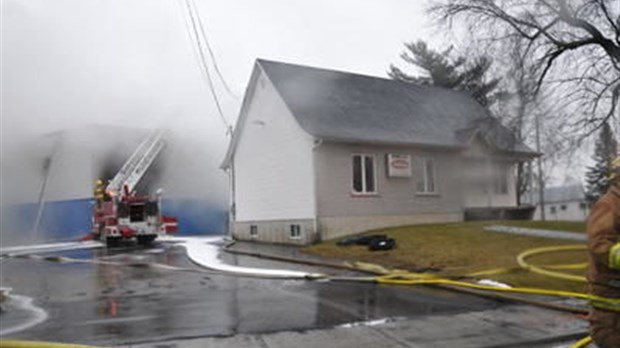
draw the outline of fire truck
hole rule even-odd
[[[124,240],[136,240],[138,244],[150,244],[160,235],[176,232],[178,225],[176,217],[161,216],[162,189],[158,190],[154,196],[136,194],[136,187],[147,171],[165,146],[163,131],[158,130],[152,133],[147,139],[142,142],[121,168],[119,172],[107,184],[102,180],[98,180],[95,185],[95,200],[92,217],[92,235],[94,239],[102,240],[108,246],[115,246]]]

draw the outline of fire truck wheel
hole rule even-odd
[[[155,240],[156,236],[148,235],[150,236],[137,236],[137,243],[140,245],[149,245]]]

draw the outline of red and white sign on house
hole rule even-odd
[[[388,177],[411,177],[412,174],[411,157],[410,155],[402,154],[388,154],[387,157]]]

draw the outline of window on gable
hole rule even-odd
[[[436,170],[435,163],[433,159],[428,157],[422,157],[418,159],[419,174],[417,180],[416,189],[418,193],[436,193]]]
[[[373,155],[361,154],[354,154],[352,157],[353,172],[352,173],[352,188],[354,193],[363,194],[376,193],[376,188],[375,161]]]

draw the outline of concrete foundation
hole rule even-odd
[[[311,219],[237,222],[234,225],[233,237],[238,240],[295,245],[308,245],[323,240],[335,239],[376,229],[399,226],[436,223],[460,222],[464,220],[463,212],[457,212],[432,214],[398,215],[356,216],[322,217],[318,219],[318,232],[315,228],[315,221]],[[291,225],[299,225],[300,236],[296,237],[291,236]],[[255,226],[255,234],[251,234],[252,226]]]
[[[297,219],[295,220],[283,220],[257,221],[235,222],[233,228],[233,237],[238,240],[256,241],[281,244],[300,245],[306,245],[311,244],[319,240],[318,234],[315,230],[315,221],[312,219]],[[299,226],[298,235],[291,233],[294,225]],[[255,233],[251,234],[252,226],[255,226]]]
[[[368,216],[320,217],[319,222],[322,240],[338,238],[375,229],[390,227],[420,224],[458,222],[463,220],[463,212],[455,212],[451,213],[427,214],[405,215],[390,215]]]

